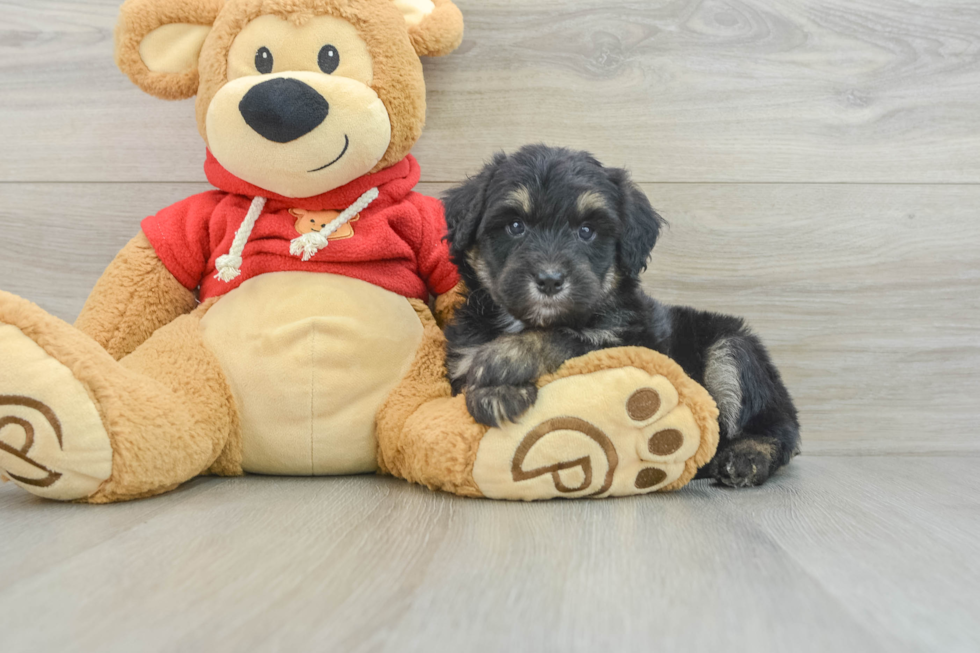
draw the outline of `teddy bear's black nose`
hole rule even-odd
[[[289,143],[313,131],[325,120],[329,112],[329,104],[316,90],[299,80],[288,78],[276,78],[258,84],[249,90],[240,103],[239,108],[244,120],[252,129],[265,138],[276,143]]]

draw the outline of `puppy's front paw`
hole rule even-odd
[[[713,464],[714,468],[714,476],[719,483],[734,488],[743,488],[761,485],[769,478],[776,452],[776,444],[754,439],[738,440],[726,449],[719,452]]]
[[[510,385],[471,387],[465,391],[467,409],[477,422],[492,427],[499,427],[505,422],[514,422],[533,405],[537,397],[538,388],[533,385],[514,386]]]
[[[469,385],[478,387],[497,386],[524,386],[532,384],[538,376],[540,369],[537,352],[523,338],[504,337],[481,346],[474,356],[468,370],[467,380]]]

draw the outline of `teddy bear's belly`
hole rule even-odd
[[[383,401],[408,370],[422,337],[422,324],[410,303],[403,297],[363,281],[322,273],[278,272],[250,279],[218,301],[201,321],[205,342],[218,358],[226,373],[240,413],[243,442],[243,467],[246,472],[289,475],[319,475],[370,472],[377,468],[375,416]]]

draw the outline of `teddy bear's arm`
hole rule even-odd
[[[140,232],[115,257],[96,284],[77,320],[75,326],[98,342],[117,360],[129,354],[150,337],[156,330],[195,308],[197,304],[195,293],[182,285],[167,269],[157,255],[144,233]]]
[[[434,314],[438,324],[442,329],[450,322],[456,310],[466,300],[465,291],[465,285],[460,281],[452,290],[436,297],[434,309]]]

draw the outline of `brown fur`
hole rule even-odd
[[[166,268],[157,256],[145,235],[140,231],[117,255],[98,281],[75,323],[76,328],[93,338],[117,360],[131,353],[158,329],[184,314],[191,312],[197,305],[195,294],[183,286]]]
[[[521,211],[526,215],[532,214],[533,208],[530,192],[526,186],[519,186],[508,194],[508,198],[512,203],[514,207]]]
[[[450,0],[434,0],[435,10],[418,25],[411,28],[409,34],[415,50],[419,56],[443,56],[452,52],[461,44],[464,31],[462,13]]]
[[[435,318],[439,327],[444,327],[452,317],[460,304],[465,301],[465,286],[461,281],[457,286],[448,292],[437,297],[435,301],[434,312]]]
[[[206,25],[212,25],[225,3],[225,0],[127,0],[120,9],[120,16],[115,32],[115,54],[117,66],[143,91],[158,98],[169,100],[180,100],[192,97],[198,92],[199,76],[197,69],[178,74],[150,72],[140,57],[140,45],[144,37],[155,29],[170,23],[184,23]]]
[[[423,323],[424,335],[412,367],[380,409],[377,425],[379,471],[436,489],[467,496],[482,496],[473,478],[472,471],[478,447],[486,428],[472,421],[461,398],[452,398],[450,388],[444,374],[445,340],[428,308],[416,300],[411,301]]]
[[[128,356],[117,362],[94,340],[28,301],[0,292],[0,322],[16,326],[51,356],[66,366],[82,384],[97,409],[111,441],[113,453],[112,475],[86,503],[105,503],[136,499],[162,493],[201,473],[215,462],[237,430],[236,408],[218,361],[204,346],[198,324],[209,306],[204,306],[162,328]],[[221,471],[234,473],[233,467],[227,464]]]

